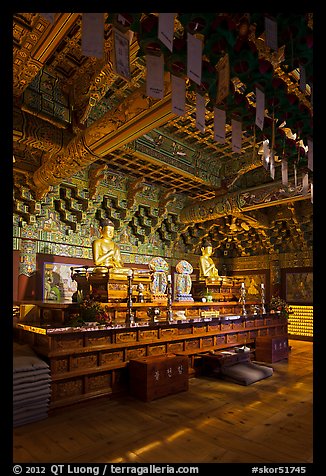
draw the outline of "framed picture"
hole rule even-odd
[[[45,262],[43,269],[43,300],[62,301],[72,301],[72,295],[77,289],[77,282],[71,279],[71,267],[80,265],[76,264],[71,264],[54,262],[56,263]]]
[[[286,301],[290,303],[307,304],[312,304],[313,300],[313,271],[304,271],[300,272],[292,271],[290,272],[286,272]]]
[[[258,301],[261,299],[261,295],[262,283],[266,294],[267,288],[266,277],[266,273],[262,274],[249,274],[249,273],[241,277],[241,276],[237,275],[238,279],[239,278],[245,283],[246,295],[246,299],[249,301]]]

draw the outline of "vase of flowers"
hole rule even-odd
[[[291,312],[290,308],[286,302],[286,301],[282,299],[277,295],[278,296],[272,296],[272,297],[269,304],[269,310],[271,314],[278,313],[281,317],[288,318]]]
[[[80,316],[81,321],[90,325],[95,325],[92,323],[109,324],[113,321],[112,320],[108,311],[109,311],[108,306],[103,306],[100,302],[95,300],[95,299],[89,298],[85,299],[79,304]]]

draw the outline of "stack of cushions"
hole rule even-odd
[[[221,368],[221,373],[224,378],[235,383],[242,385],[249,385],[265,378],[272,376],[273,372],[273,368],[267,366],[261,365],[256,364],[251,362],[242,362],[229,365],[223,365]]]
[[[21,345],[14,343],[13,350],[13,426],[15,427],[46,418],[47,419],[51,393],[51,381],[49,365],[35,354],[33,350],[27,345]]]

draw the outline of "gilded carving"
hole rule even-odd
[[[113,362],[123,362],[123,351],[119,351],[115,352],[102,352],[101,355],[101,365],[104,365]]]
[[[111,375],[106,373],[106,374],[92,376],[88,378],[88,390],[91,391],[101,389],[110,389],[112,384],[111,381]]]
[[[134,209],[136,200],[136,195],[142,191],[143,191],[146,185],[145,184],[145,177],[141,177],[136,180],[132,181],[128,186],[127,195],[127,209]]]
[[[127,350],[127,355],[126,360],[134,359],[145,356],[146,352],[146,348],[145,347],[141,347],[141,348]]]
[[[200,347],[200,343],[199,339],[193,339],[185,342],[185,348],[186,350],[197,349]]]
[[[272,203],[275,205],[290,202],[294,200],[307,200],[307,195],[302,195],[302,191],[294,187],[292,192],[285,193],[279,183],[274,182],[254,191],[247,191],[230,194],[227,199],[224,197],[220,197],[191,204],[185,207],[180,214],[180,220],[182,223],[197,222],[201,222],[218,218],[228,214],[237,213],[257,209]]]
[[[92,200],[95,197],[98,185],[105,175],[104,172],[107,168],[106,164],[100,164],[102,165],[98,165],[90,167],[88,173],[88,178],[89,182],[88,186],[89,190],[89,195]]]
[[[157,345],[155,346],[149,346],[148,349],[148,355],[159,355],[164,354],[166,353],[165,346],[166,345]]]

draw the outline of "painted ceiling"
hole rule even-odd
[[[312,170],[308,166],[308,143],[312,136],[312,92],[313,84],[312,53],[313,21],[312,14],[215,13],[175,14],[173,51],[169,52],[157,38],[158,13],[120,14],[104,14],[104,58],[83,55],[81,46],[83,13],[55,13],[53,24],[40,13],[16,13],[13,18],[13,79],[14,111],[13,144],[15,177],[24,177],[36,200],[44,199],[51,187],[67,180],[76,173],[88,167],[94,172],[104,170],[124,174],[134,180],[156,185],[173,194],[187,196],[186,205],[179,217],[179,238],[187,249],[198,251],[195,244],[207,236],[212,240],[215,252],[225,256],[248,256],[254,249],[257,254],[312,249]],[[214,140],[214,108],[218,85],[218,64],[227,52],[230,64],[229,94],[218,106],[226,111],[226,136],[224,144]],[[156,100],[146,96],[146,54],[164,53],[164,98]],[[202,83],[198,86],[186,77],[186,36],[188,32],[203,39]],[[131,76],[129,81],[116,74],[113,55],[113,29],[130,33],[130,64]],[[182,116],[173,115],[171,107],[171,73],[186,78],[186,113]],[[255,126],[256,86],[265,91],[265,114],[263,131]],[[266,17],[275,20],[278,30],[278,50],[273,50],[266,44]],[[206,98],[205,131],[201,132],[196,126],[196,93]],[[234,152],[232,145],[232,119],[242,123],[242,139],[241,152]],[[274,153],[275,167],[273,174],[264,160],[267,139]],[[282,163],[285,159],[288,167],[288,185],[282,184]]]

